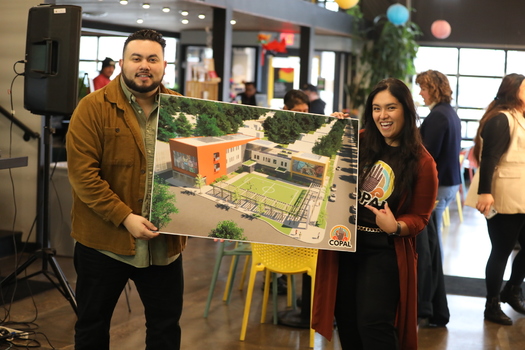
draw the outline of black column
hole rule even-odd
[[[301,26],[300,31],[300,50],[299,54],[300,60],[300,86],[302,87],[304,84],[311,83],[311,74],[312,62],[314,54],[314,28]]]
[[[214,8],[213,13],[213,28],[212,32],[213,36],[212,45],[216,74],[221,78],[221,83],[219,84],[218,101],[229,101],[230,86],[229,83],[231,75],[232,40],[232,26],[230,22],[233,16],[231,7],[225,8]]]

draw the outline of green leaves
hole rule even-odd
[[[418,25],[410,21],[402,25],[395,25],[388,20],[385,15],[376,17],[371,27],[357,30],[358,35],[364,40],[361,52],[355,56],[352,62],[353,79],[346,87],[346,91],[350,98],[350,109],[359,109],[363,107],[367,97],[374,85],[386,78],[393,77],[408,82],[411,76],[415,74],[414,62],[419,46],[415,39],[422,34]],[[362,24],[363,20],[362,16],[353,18]]]

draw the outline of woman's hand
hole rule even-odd
[[[478,196],[478,200],[476,205],[476,209],[478,209],[483,215],[487,215],[491,207],[494,203],[494,199],[492,195],[493,194],[481,194],[479,195]]]
[[[349,114],[348,113],[338,112],[334,112],[329,116],[335,117],[339,119],[344,119],[349,117]]]
[[[376,216],[376,223],[379,228],[388,233],[397,232],[397,222],[393,214],[389,208],[388,204],[386,201],[385,204],[384,209],[379,209],[379,210],[374,207],[369,205],[365,205],[365,207],[372,211]]]

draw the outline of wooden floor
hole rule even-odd
[[[243,291],[235,290],[230,304],[226,305],[221,301],[230,259],[225,257],[208,319],[202,318],[218,244],[210,240],[192,238],[184,255],[185,283],[185,303],[181,324],[183,332],[182,349],[201,350],[223,350],[288,349],[308,349],[308,330],[275,325],[270,322],[259,324],[260,315],[262,274],[255,290],[246,341],[240,343],[239,338],[245,295]],[[514,321],[514,326],[500,326],[483,320],[484,298],[447,295],[452,318],[446,328],[420,328],[419,333],[419,349],[436,350],[525,349],[525,317],[516,313],[506,304],[501,305],[503,309]],[[451,207],[451,225],[444,228],[444,269],[446,274],[452,275],[483,278],[485,265],[490,249],[485,222],[482,216],[471,208],[464,208],[464,221],[460,224],[455,206]],[[75,315],[70,305],[56,289],[34,296],[34,301],[29,298],[14,303],[10,308],[11,321],[34,321],[38,326],[38,331],[45,335],[55,349],[74,349],[73,342]],[[142,306],[133,285],[129,295],[131,310],[129,312],[124,294],[120,300],[113,319],[111,350],[143,349],[145,330]],[[59,257],[58,261],[72,286],[76,283],[71,257]],[[316,333],[315,349],[340,350],[336,333],[331,344]],[[13,262],[5,257],[0,263],[1,274],[5,273]],[[42,344],[41,349],[52,349],[42,334],[36,337]],[[285,298],[279,296],[280,308],[284,309]],[[39,270],[40,264],[33,264],[31,268]],[[44,278],[40,275],[34,279]],[[267,320],[271,317],[269,310]]]

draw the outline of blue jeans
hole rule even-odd
[[[452,201],[455,197],[460,185],[446,186],[439,186],[436,200],[439,201],[436,206],[434,210],[436,217],[437,230],[438,234],[439,242],[442,258],[443,260],[443,251],[442,232],[443,214],[446,208]]]

